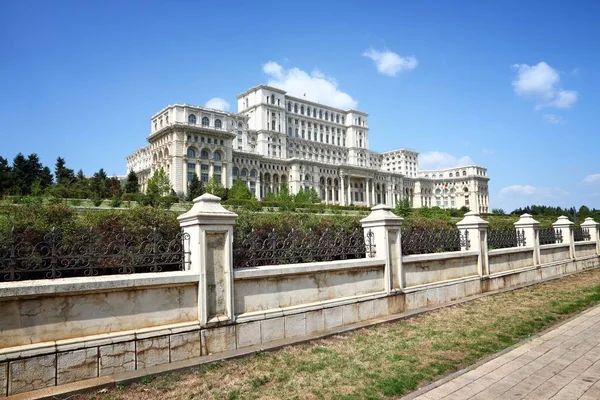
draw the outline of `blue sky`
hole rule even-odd
[[[236,112],[236,95],[257,84],[273,83],[294,91],[306,89],[307,98],[343,106],[349,104],[369,113],[371,149],[381,151],[405,147],[419,150],[421,167],[447,167],[471,161],[489,168],[491,206],[508,210],[529,204],[600,207],[600,164],[597,157],[600,141],[595,117],[600,109],[600,82],[596,76],[600,68],[599,25],[600,3],[592,1],[455,1],[414,1],[322,2],[92,1],[0,1],[0,80],[1,156],[11,159],[18,153],[39,153],[43,163],[53,167],[57,155],[65,158],[69,167],[82,170],[89,175],[103,167],[109,174],[125,174],[125,156],[146,144],[150,116],[168,104],[181,103],[204,105],[211,100]]]

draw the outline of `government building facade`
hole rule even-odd
[[[374,206],[381,203],[394,206],[403,199],[409,199],[413,207],[467,208],[482,213],[489,212],[488,176],[486,168],[474,165],[442,170],[419,170],[418,153],[407,148],[380,153],[369,150],[369,133],[368,113],[356,110],[342,110],[291,96],[281,89],[260,84],[237,96],[238,112],[229,112],[184,104],[169,105],[151,117],[149,144],[127,157],[127,172],[136,171],[143,191],[155,170],[165,169],[177,194],[186,195],[189,182],[195,173],[205,183],[214,176],[226,187],[231,187],[236,180],[242,180],[257,199],[264,199],[268,193],[278,193],[282,184],[288,185],[291,194],[295,194],[301,189],[315,189],[325,204]]]

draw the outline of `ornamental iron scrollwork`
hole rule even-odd
[[[426,254],[444,252],[461,251],[461,249],[469,250],[470,246],[470,240],[467,230],[461,231],[456,229],[446,228],[438,229],[406,229],[402,231],[402,255]]]
[[[233,244],[234,268],[251,267],[266,265],[290,264],[363,258],[375,256],[374,234],[371,230],[364,233],[362,229],[357,229],[349,231],[343,229],[337,230],[327,228],[321,233],[311,229],[304,234],[294,229],[286,233],[280,233],[273,229],[267,233],[254,230],[241,239],[236,238]]]
[[[589,241],[591,240],[591,236],[589,230],[589,228],[577,227],[575,228],[574,229],[574,241],[578,242],[579,241]]]
[[[165,238],[154,228],[151,233],[143,236],[133,234],[123,229],[116,234],[100,233],[91,228],[83,234],[73,237],[66,238],[63,233],[55,229],[42,235],[31,231],[17,232],[12,228],[7,241],[0,241],[0,282],[77,277],[91,277],[101,275],[108,275],[185,270],[189,268],[189,233],[179,232],[171,238]]]
[[[489,249],[497,249],[517,247],[522,246],[526,246],[525,232],[522,228],[521,230],[517,229],[510,228],[508,229],[492,229],[488,231],[488,237],[487,235]]]
[[[555,228],[540,228],[539,231],[539,244],[542,245],[561,243],[563,242],[562,230]]]

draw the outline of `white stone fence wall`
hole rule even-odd
[[[201,361],[202,357],[284,339],[292,339],[410,310],[438,304],[497,289],[530,283],[598,266],[600,251],[599,224],[588,218],[582,225],[590,233],[589,240],[576,242],[572,223],[562,216],[553,226],[562,233],[562,243],[539,245],[539,222],[524,214],[514,227],[526,236],[520,247],[489,250],[487,243],[488,223],[471,211],[457,225],[459,230],[468,232],[469,242],[460,251],[402,256],[402,219],[394,215],[387,206],[379,205],[361,222],[365,232],[373,232],[376,255],[360,259],[233,269],[233,229],[238,215],[224,209],[216,196],[206,194],[196,199],[191,210],[178,218],[183,230],[190,235],[190,269],[185,271],[0,283],[0,397],[67,383],[167,364],[178,366],[183,362]]]

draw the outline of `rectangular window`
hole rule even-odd
[[[203,183],[207,183],[208,181],[208,173],[203,173],[205,172],[201,173],[201,180]]]
[[[188,169],[194,171],[195,169],[195,164],[191,163],[188,163]]]
[[[188,171],[187,176],[187,181],[190,182],[191,182],[192,178],[193,180],[194,173],[193,171],[191,172]]]
[[[222,170],[222,167],[220,166],[214,166],[214,173],[216,174],[220,174]]]

